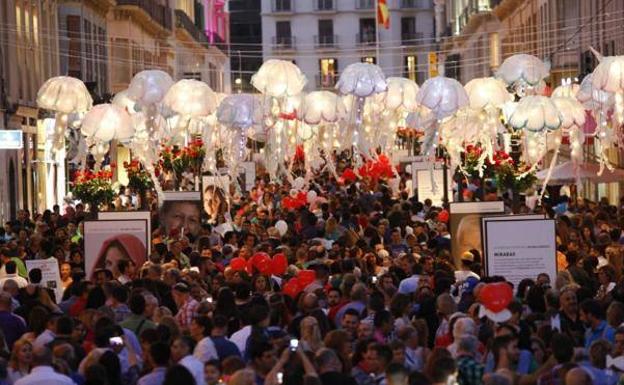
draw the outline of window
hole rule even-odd
[[[414,55],[409,55],[404,58],[404,76],[409,79],[413,81],[417,81],[417,57]]]
[[[279,44],[289,46],[292,44],[292,37],[290,31],[290,21],[279,21],[275,23],[275,33],[277,37],[276,43]]]
[[[291,0],[273,0],[273,11],[276,12],[288,12],[292,10],[291,5]]]
[[[376,39],[376,30],[375,19],[371,18],[359,19],[359,43],[375,43]]]
[[[333,0],[316,0],[316,4],[317,10],[333,10],[334,8],[334,4]]]
[[[403,44],[408,43],[413,40],[415,40],[416,30],[415,17],[401,17],[401,37]]]
[[[372,64],[376,64],[376,58],[372,56],[368,56],[366,57],[362,57],[361,62],[366,63]]]
[[[337,59],[333,58],[324,58],[319,60],[320,76],[319,87],[332,87],[335,85],[337,76],[338,63]]]
[[[318,46],[330,46],[334,44],[333,20],[318,20]]]
[[[81,33],[81,20],[80,16],[74,15],[67,15],[66,20],[67,30],[67,34],[69,42],[68,49],[68,75],[74,77],[84,80],[82,75],[81,60],[82,56]]]

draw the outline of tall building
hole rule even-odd
[[[60,73],[83,80],[96,101],[108,99],[109,91],[108,47],[107,40],[107,14],[115,5],[115,0],[106,0],[102,1],[94,0],[83,1],[73,0],[58,0],[59,5],[58,9]]]
[[[59,61],[57,0],[2,0],[0,4],[0,129],[22,130],[23,149],[17,150],[0,149],[0,219],[7,220],[14,217],[16,209],[25,208],[32,211],[40,208],[39,202],[45,199],[46,183],[45,176],[50,165],[43,162],[44,156],[45,131],[39,120],[39,111],[36,104],[37,91],[46,79],[59,74]]]
[[[229,8],[230,44],[230,62],[232,85],[233,90],[241,92],[253,92],[254,90],[250,83],[251,76],[256,72],[263,62],[263,47],[261,5],[259,0],[230,0],[228,4]]]
[[[388,0],[389,29],[376,24],[376,0],[323,0],[305,1],[283,0],[262,0],[262,31],[263,53],[265,59],[278,58],[294,61],[308,77],[307,90],[334,87],[341,71],[350,64],[363,61],[379,64],[387,76],[397,76],[406,77],[421,83],[426,79],[428,66],[427,57],[428,51],[434,50],[434,8],[432,0]]]
[[[534,55],[551,63],[551,84],[557,86],[562,78],[583,76],[591,72],[597,63],[589,49],[590,45],[605,55],[623,54],[624,50],[624,43],[618,34],[619,24],[624,13],[624,3],[615,1],[548,0],[435,0],[445,5],[446,29],[447,38],[441,49],[446,55],[445,65],[446,72],[464,82],[476,77],[490,76],[506,57],[520,52]]]
[[[445,7],[446,35],[440,49],[445,54],[444,63],[446,75],[456,78],[464,83],[476,77],[491,76],[505,58],[518,53],[532,54],[551,64],[551,73],[547,81],[553,88],[559,85],[564,78],[581,79],[595,68],[598,62],[590,50],[590,46],[605,56],[624,54],[621,22],[624,16],[624,2],[617,1],[552,0],[435,0]],[[624,188],[624,183],[596,184],[586,182],[583,191],[585,197],[595,200],[606,196],[613,204],[617,203]],[[609,155],[612,164],[622,166],[624,162],[622,151],[612,150]],[[595,161],[595,147],[587,141],[584,147],[586,161]]]
[[[217,40],[223,40],[223,33],[227,38],[227,30],[219,30],[219,20],[223,26],[224,11],[220,15],[213,12],[216,0],[206,0],[202,1],[192,0],[176,0],[175,19],[175,70],[174,79],[189,78],[204,81],[216,92],[228,92],[229,76],[229,63],[226,54],[215,44]],[[207,30],[207,19],[211,22],[210,27],[215,29]],[[216,22],[216,26],[211,25]]]

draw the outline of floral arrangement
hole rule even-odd
[[[487,166],[487,165],[484,161],[484,154],[483,150],[480,146],[468,145],[465,149],[463,156],[463,164],[462,168],[465,175],[472,178],[478,178],[482,176],[486,177],[491,175],[491,170]]]
[[[503,151],[496,151],[493,156],[494,163],[490,165],[493,169],[494,173],[494,178],[499,189],[511,189],[518,192],[523,192],[533,186],[537,180],[535,169],[529,165],[522,161],[516,162],[510,155]]]
[[[129,182],[127,186],[133,190],[141,194],[148,190],[152,189],[154,186],[149,174],[141,165],[139,161],[134,159],[129,162],[124,162],[123,166],[127,173]]]
[[[77,170],[74,175],[71,184],[71,191],[76,198],[89,205],[91,211],[97,211],[101,205],[109,205],[112,201],[115,193],[112,186],[112,169],[116,166],[112,163],[110,168],[97,171],[93,171],[88,169],[82,170]]]
[[[193,190],[195,177],[201,176],[201,169],[205,155],[205,151],[202,140],[198,138],[190,142],[186,147],[172,146],[164,146],[161,152],[161,157],[159,161],[159,174],[173,183],[173,189],[181,188],[184,190]]]

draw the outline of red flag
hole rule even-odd
[[[387,0],[377,0],[377,14],[378,24],[379,24],[383,25],[385,29],[389,29],[390,23],[390,17],[387,4]]]

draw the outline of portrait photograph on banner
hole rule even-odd
[[[201,191],[166,191],[163,195],[163,201],[160,210],[160,224],[164,232],[162,235],[171,238],[178,238],[186,236],[192,239],[192,243],[196,239],[200,232],[201,228],[202,206],[201,195]]]
[[[227,212],[228,208],[227,198],[229,194],[230,184],[230,177],[226,175],[220,176],[205,176],[202,177],[202,205],[210,223],[216,223],[219,217],[224,215]]]
[[[488,215],[504,213],[504,201],[487,201],[485,202],[454,202],[450,203],[450,226],[449,231],[451,235],[451,251],[454,260],[457,264],[462,253],[475,249],[483,256],[483,249],[481,237],[481,218]]]
[[[138,219],[134,220],[108,220],[84,221],[85,259],[85,270],[87,278],[92,279],[94,272],[103,269],[109,270],[116,279],[119,275],[119,262],[123,260],[131,262],[136,268],[140,268],[147,259],[148,249],[147,235],[148,231],[146,220]]]
[[[98,220],[146,220],[148,232],[147,233],[147,244],[150,245],[151,241],[152,230],[151,223],[152,216],[150,211],[99,211],[98,214]]]

